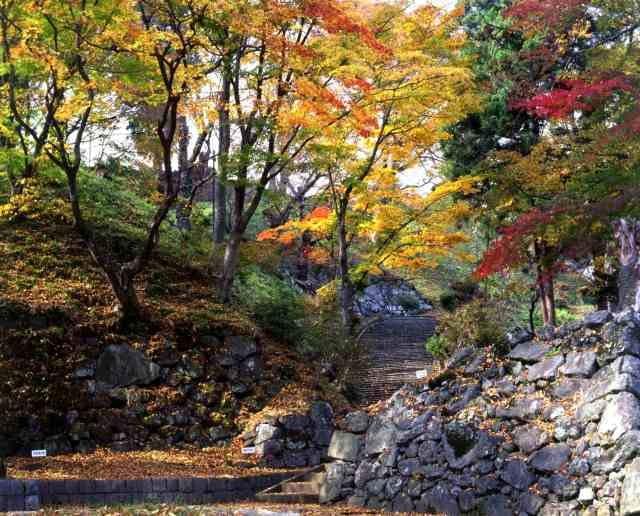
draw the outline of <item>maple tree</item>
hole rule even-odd
[[[137,320],[141,315],[134,283],[136,276],[144,269],[158,241],[160,228],[179,194],[173,180],[173,144],[177,128],[178,114],[191,86],[203,76],[198,66],[190,66],[189,55],[199,44],[199,35],[193,31],[193,21],[204,14],[184,9],[178,15],[172,2],[144,2],[136,8],[137,3],[126,0],[93,3],[81,2],[72,5],[52,0],[45,2],[7,2],[2,10],[4,57],[12,78],[7,85],[11,111],[19,130],[26,161],[25,174],[31,177],[36,160],[44,155],[65,173],[74,227],[79,232],[91,255],[107,277],[117,299],[123,323]],[[112,102],[114,90],[122,101],[134,103],[139,99],[158,105],[161,115],[157,124],[157,136],[162,152],[162,163],[168,186],[158,205],[144,242],[131,260],[120,264],[98,244],[84,216],[78,180],[84,162],[83,143],[89,129],[100,127],[117,117],[118,102]],[[20,69],[30,71],[30,82],[19,82],[17,76]],[[209,129],[205,128],[196,145],[195,156]],[[41,106],[41,116],[32,116],[32,104]],[[144,76],[146,81],[138,82]]]
[[[454,202],[441,209],[446,199],[454,193],[467,193],[473,189],[474,179],[470,178],[440,186],[430,195],[422,195],[416,188],[402,187],[400,177],[404,170],[417,175],[421,158],[440,140],[446,138],[446,125],[460,118],[476,101],[468,68],[460,53],[463,41],[455,31],[456,13],[447,14],[433,7],[422,8],[409,15],[396,6],[381,6],[368,20],[382,43],[388,42],[393,51],[380,52],[376,47],[345,47],[337,56],[330,37],[324,41],[324,51],[333,53],[334,62],[348,57],[351,68],[367,81],[350,81],[333,95],[324,95],[329,105],[349,105],[349,115],[324,131],[324,137],[315,142],[312,149],[316,157],[316,166],[324,171],[327,185],[326,198],[333,212],[321,211],[327,224],[318,226],[317,211],[301,221],[288,224],[278,230],[263,234],[262,239],[278,233],[285,244],[298,233],[323,231],[336,242],[336,275],[339,282],[340,306],[344,328],[350,332],[353,326],[352,309],[355,289],[368,273],[390,268],[422,267],[433,263],[434,256],[446,253],[465,238],[450,224],[467,210],[463,203]],[[359,265],[352,271],[352,248],[357,245]],[[326,106],[313,107],[318,116],[326,116]]]
[[[536,41],[533,54],[551,56],[564,52],[563,68],[546,67],[543,80],[528,83],[510,103],[510,109],[525,112],[541,121],[546,132],[531,152],[495,155],[491,180],[500,187],[494,190],[495,206],[504,208],[512,214],[497,241],[489,248],[476,272],[481,277],[519,265],[532,256],[526,250],[531,250],[537,258],[539,272],[537,284],[541,293],[545,323],[554,324],[553,297],[545,294],[552,286],[552,278],[560,268],[563,259],[590,255],[601,246],[596,240],[610,238],[615,232],[621,240],[621,288],[631,282],[633,257],[634,224],[624,219],[612,225],[617,216],[635,213],[637,206],[624,191],[637,181],[637,139],[630,122],[637,104],[633,73],[624,64],[626,57],[621,54],[621,47],[633,48],[634,41],[625,39],[636,22],[630,12],[613,16],[613,10],[621,7],[605,2],[598,3],[599,11],[590,10],[587,2],[557,3],[523,0],[505,11],[515,21],[514,28]],[[629,294],[620,294],[621,306],[628,305]],[[607,63],[603,56],[619,58]],[[513,213],[524,213],[514,220]]]

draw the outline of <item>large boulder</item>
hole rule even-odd
[[[373,418],[373,421],[367,431],[365,439],[365,455],[369,456],[381,453],[388,450],[391,450],[396,443],[397,429],[393,423],[380,417]]]
[[[520,361],[530,363],[536,362],[543,359],[552,349],[550,344],[533,341],[526,341],[517,345],[509,354],[509,358]]]
[[[549,445],[534,453],[529,460],[529,465],[539,471],[552,473],[558,470],[566,464],[571,454],[571,449],[566,445],[563,444],[559,445]]]
[[[368,317],[376,315],[408,315],[417,314],[433,308],[431,304],[409,283],[398,278],[382,278],[376,280],[356,296],[354,310],[363,317]]]
[[[95,376],[96,380],[112,387],[124,387],[134,385],[147,385],[152,383],[159,378],[161,369],[160,366],[146,358],[141,352],[135,350],[126,344],[120,345],[113,344],[107,347],[99,357],[96,366]]]
[[[636,397],[632,394],[627,392],[622,392],[611,397],[604,410],[598,428],[598,432],[604,434],[611,434],[612,438],[616,440],[627,432],[631,430],[640,428],[640,403]]]
[[[594,373],[597,367],[597,354],[591,350],[586,352],[571,352],[567,354],[565,364],[560,368],[560,372],[568,376],[574,376],[589,377]]]
[[[362,437],[351,433],[339,431],[335,431],[332,436],[328,451],[328,455],[330,458],[354,462],[357,460],[362,441]]]
[[[564,358],[562,355],[558,355],[539,362],[533,365],[528,368],[527,379],[531,382],[541,379],[550,379],[555,378],[559,367],[564,364]]]

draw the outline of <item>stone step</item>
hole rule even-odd
[[[318,495],[320,491],[320,487],[318,483],[310,482],[293,482],[287,483],[282,486],[282,493],[299,494],[309,494]]]
[[[311,482],[291,482],[282,486],[282,493],[299,494],[313,494],[315,495],[320,494],[320,486]]]
[[[321,466],[317,466],[292,478],[265,490],[256,495],[256,499],[263,502],[276,503],[319,503],[319,497],[320,489],[325,477],[325,474]]]
[[[258,494],[256,497],[258,501],[269,503],[295,503],[310,504],[319,502],[319,498],[318,494],[304,493],[283,493],[279,492],[273,493],[263,493]]]

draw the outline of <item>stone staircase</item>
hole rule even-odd
[[[317,466],[267,489],[257,494],[256,498],[258,501],[270,503],[294,503],[315,504],[319,503],[319,499],[320,489],[325,479],[324,466]]]
[[[361,340],[367,350],[367,355],[359,368],[354,371],[353,377],[359,380],[353,383],[360,402],[363,406],[386,398],[403,385],[416,380],[416,372],[420,370],[429,370],[432,365],[432,357],[425,351],[425,341],[435,332],[436,318],[427,316],[410,316],[392,317],[381,320],[374,324],[362,335]]]

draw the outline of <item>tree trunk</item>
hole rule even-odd
[[[142,311],[135,288],[134,280],[135,276],[130,274],[125,264],[120,270],[120,272],[115,279],[109,278],[112,289],[118,301],[120,316],[120,321],[123,326],[127,326],[132,323],[138,321],[142,318]]]
[[[229,104],[231,96],[231,63],[227,60],[223,72],[223,76],[222,89],[220,93],[220,105],[218,109],[219,123],[219,131],[218,135],[219,141],[218,164],[218,169],[215,181],[214,196],[215,194],[214,207],[213,236],[216,245],[224,242],[226,231],[226,219],[227,191],[226,184],[228,173],[228,161],[231,144],[231,133],[229,109]]]
[[[239,257],[240,248],[243,232],[241,231],[234,230],[230,235],[226,246],[223,264],[223,270],[220,282],[220,295],[223,302],[228,302],[231,296],[231,291]]]
[[[339,299],[341,319],[345,335],[351,335],[354,328],[353,308],[354,294],[354,288],[349,275],[349,266],[348,245],[346,225],[346,203],[342,203],[345,205],[340,207],[338,215],[338,278],[340,281],[340,295]]]
[[[615,234],[619,245],[619,253],[620,269],[618,275],[618,310],[621,311],[632,307],[635,311],[640,311],[640,259],[638,247],[638,239],[640,236],[640,222],[636,220],[623,218],[617,222]]]
[[[543,270],[539,277],[539,285],[542,308],[543,322],[545,326],[549,326],[556,327],[555,295],[554,292],[554,284],[552,274],[547,270]]]
[[[176,209],[176,223],[179,230],[184,231],[189,231],[191,227],[189,208],[186,206],[184,201],[189,198],[193,186],[192,175],[192,171],[189,165],[188,149],[189,141],[189,131],[186,117],[182,115],[177,119],[178,127],[178,163],[179,169],[178,182],[183,202],[178,203]]]

